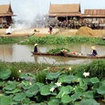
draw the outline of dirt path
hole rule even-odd
[[[20,30],[12,32],[12,34],[8,35],[6,35],[6,29],[0,29],[0,36],[7,36],[14,37],[17,36],[15,37],[19,36],[17,37],[22,36],[29,36],[33,34],[36,36],[39,37],[43,37],[47,35],[48,33],[49,35],[49,31],[48,28],[36,28],[36,30],[35,35],[34,33],[34,29],[28,29]],[[61,35],[66,36],[71,36],[75,35],[78,30],[76,29],[59,29],[55,28],[54,30],[53,28],[53,34],[59,35],[63,36]],[[101,37],[105,36],[105,30],[93,30],[95,34],[93,37]]]

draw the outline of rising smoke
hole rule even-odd
[[[20,0],[22,1],[18,0],[11,0],[11,6],[13,11],[16,16],[13,17],[13,21],[12,28],[13,26],[14,30],[25,29],[35,27],[45,27],[47,26],[48,16],[47,17],[48,13],[48,10],[50,2],[49,0],[44,1],[42,0]]]

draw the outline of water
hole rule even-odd
[[[39,63],[54,64],[82,64],[91,62],[93,60],[88,59],[84,59],[70,58],[65,57],[53,56],[33,56],[31,52],[32,50],[33,52],[33,46],[25,45],[20,45],[15,44],[11,45],[0,45],[0,60],[6,62],[32,62]],[[92,52],[91,45],[78,45],[72,44],[68,46],[65,45],[65,46],[64,45],[60,46],[38,46],[39,53],[40,52],[46,52],[50,49],[60,47],[64,47],[68,48],[71,50],[69,51],[74,51],[83,53],[84,55],[88,54]],[[97,50],[99,55],[105,55],[105,46],[96,46]]]

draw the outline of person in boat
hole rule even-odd
[[[34,47],[34,53],[37,53],[38,51],[37,45],[39,44],[35,44]]]
[[[97,56],[97,54],[98,54],[95,46],[93,46],[91,47],[93,51],[92,52],[91,56]]]

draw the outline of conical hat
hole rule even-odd
[[[35,46],[39,45],[37,44],[37,43],[33,45]]]
[[[94,46],[90,47],[94,50],[97,48]]]

